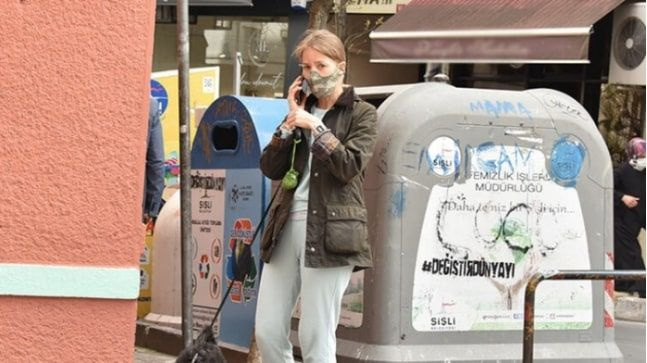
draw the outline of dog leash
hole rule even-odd
[[[264,212],[262,216],[258,226],[254,232],[249,247],[244,249],[243,252],[239,258],[242,261],[249,257],[249,255],[251,252],[251,246],[256,238],[263,225],[265,219],[278,193],[278,189],[273,195],[270,201],[268,206]],[[228,287],[224,296],[219,305],[213,319],[210,324],[210,326],[213,326],[227,299],[235,282],[237,281],[236,276],[234,276]],[[247,276],[243,276],[244,279]],[[236,275],[235,270],[234,273]]]
[[[298,181],[298,172],[294,168],[294,161],[297,144],[301,142],[302,135],[301,130],[297,129],[293,141],[291,167],[282,180],[282,184],[279,188],[282,188],[286,190],[294,189]],[[251,246],[254,242],[263,224],[266,217],[269,212],[278,193],[278,189],[273,194],[268,206],[261,217],[259,224],[255,230],[250,243],[247,248],[244,248],[242,253],[238,260],[243,261],[248,258],[251,253]],[[239,276],[234,270],[234,277],[230,283],[223,297],[209,326],[213,332],[213,327],[230,293],[235,281],[241,281],[247,276]],[[285,179],[290,179],[292,178],[296,179],[294,181],[290,180],[287,184]]]
[[[215,333],[213,327],[228,297],[235,282],[246,279],[247,273],[243,273],[234,271],[234,276],[231,281],[224,296],[219,305],[213,318],[209,324],[204,327],[196,339],[192,341],[192,344],[181,352],[176,362],[191,362],[189,363],[204,362],[200,358],[201,352],[210,350],[204,345],[212,343],[215,344],[214,338],[216,334]],[[253,234],[250,244],[245,247],[238,261],[244,261],[249,258],[251,251],[251,247],[261,228],[268,213],[272,206],[275,199],[278,194],[278,190],[273,193],[273,195],[268,206],[262,215],[259,223]],[[198,350],[196,346],[202,347]],[[190,351],[193,347],[194,352]],[[189,356],[185,356],[188,354],[192,354]]]
[[[298,183],[298,172],[294,169],[294,164],[297,145],[301,142],[302,136],[301,130],[297,128],[295,131],[295,136],[293,139],[291,164],[290,168],[284,177],[281,183],[281,187],[286,190],[295,189]],[[243,252],[238,260],[243,261],[248,258],[251,251],[251,246],[255,240],[274,201],[278,193],[278,188],[273,194],[268,206],[264,212],[259,223],[259,224],[254,233],[248,248],[244,248]],[[234,271],[234,277],[230,283],[226,292],[210,324],[211,327],[215,322],[229,295],[235,281],[238,281],[236,271]],[[244,280],[245,276],[242,277]]]

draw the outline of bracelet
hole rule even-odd
[[[313,129],[314,133],[313,134],[317,136],[314,138],[318,138],[319,136],[327,131],[329,131],[330,130],[323,125],[324,124],[319,124]]]

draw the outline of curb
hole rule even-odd
[[[136,328],[135,345],[139,347],[147,348],[155,351],[171,355],[177,357],[184,347],[181,330],[168,327],[151,324],[140,320],[136,321]],[[221,348],[227,362],[232,363],[245,363],[247,359],[247,354],[222,347]]]
[[[638,322],[645,322],[646,318],[645,307],[645,299],[636,297],[628,296],[620,296],[616,298],[615,305],[615,318],[621,320],[633,321]]]

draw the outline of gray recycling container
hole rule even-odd
[[[594,123],[582,106],[565,94],[547,89],[512,91],[456,88],[447,84],[429,83],[414,85],[389,97],[379,108],[379,134],[375,152],[366,172],[365,190],[375,267],[363,273],[360,327],[338,327],[338,362],[520,362],[522,357],[523,297],[527,281],[535,271],[557,269],[612,269],[612,167],[607,148]],[[598,281],[546,281],[539,286],[536,297],[535,361],[600,362],[620,361],[622,356],[614,341],[613,285]]]
[[[249,262],[249,275],[243,283],[235,282],[216,324],[219,334],[219,345],[247,353],[252,337],[261,266],[259,255],[259,236],[252,242],[252,236],[269,201],[271,184],[262,174],[259,168],[260,152],[269,141],[276,126],[288,111],[287,100],[247,97],[223,96],[214,101],[205,112],[196,132],[191,152],[193,263],[193,313],[194,329],[198,331],[211,320],[234,275],[234,270],[245,247],[251,247],[252,257]]]

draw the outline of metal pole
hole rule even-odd
[[[523,363],[533,363],[534,330],[534,314],[535,292],[539,283],[545,280],[606,280],[610,279],[621,280],[644,280],[646,275],[646,271],[634,270],[556,270],[552,271],[539,272],[533,275],[526,286],[524,304],[524,320],[523,343]]]
[[[241,67],[243,62],[242,59],[242,55],[239,51],[235,53],[234,66],[234,94],[238,96],[240,95],[241,83]]]
[[[178,69],[179,104],[180,177],[181,209],[181,263],[182,317],[182,334],[185,347],[191,346],[193,340],[192,297],[192,289],[191,264],[192,260],[191,249],[191,209],[190,140],[189,126],[190,122],[189,83],[189,47],[188,0],[178,0],[176,5],[177,21],[177,47]]]
[[[533,358],[534,323],[534,312],[535,292],[538,284],[548,276],[546,273],[540,272],[533,275],[528,282],[525,289],[524,306],[524,317],[523,340],[523,363],[532,362]]]

